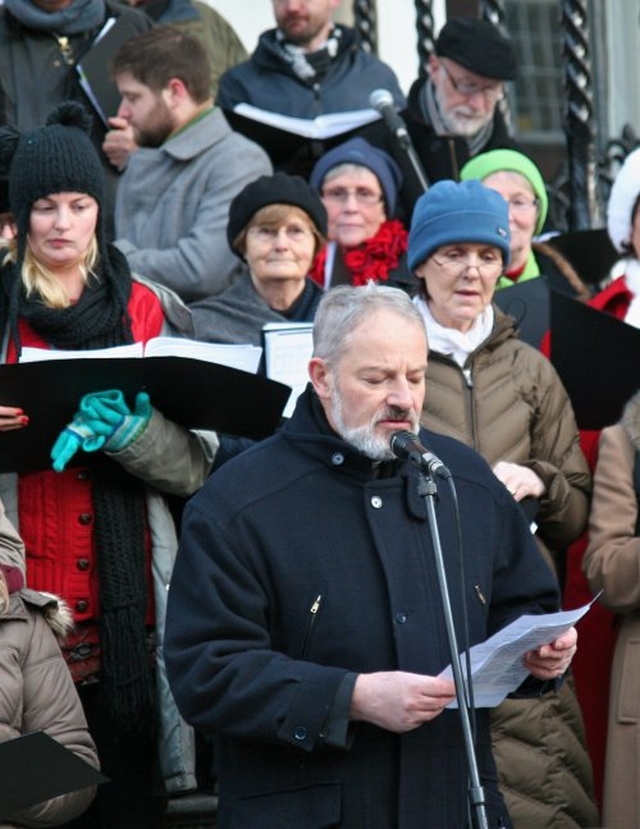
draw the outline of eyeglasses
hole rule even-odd
[[[469,83],[456,79],[448,68],[444,61],[440,60],[440,65],[443,69],[451,85],[456,92],[466,97],[472,97],[481,94],[488,103],[497,103],[504,95],[504,86],[502,83],[491,85],[483,86],[473,83]]]
[[[253,237],[261,242],[270,243],[276,240],[282,230],[290,242],[301,242],[313,237],[313,232],[309,228],[296,224],[288,224],[276,228],[265,225],[256,225],[249,227],[246,234]]]
[[[343,204],[347,202],[350,196],[354,196],[355,199],[359,204],[367,206],[373,206],[381,202],[383,198],[382,194],[364,187],[359,187],[352,189],[341,187],[337,187],[323,190],[322,197],[332,202]]]
[[[486,278],[497,277],[502,272],[503,266],[502,256],[498,253],[492,254],[480,254],[485,258],[481,259],[477,256],[473,262],[470,253],[453,250],[443,252],[438,254],[439,258],[434,255],[431,258],[448,276],[455,277],[459,276],[471,267],[475,267],[481,276]]]
[[[510,209],[517,213],[526,213],[538,207],[539,205],[539,199],[536,198],[532,199],[527,199],[523,197],[515,197],[512,199],[507,200]]]

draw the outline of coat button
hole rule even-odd
[[[90,566],[90,562],[88,558],[79,558],[76,563],[77,568],[81,571],[85,571],[89,570]]]
[[[78,520],[81,525],[86,526],[92,523],[92,515],[89,513],[83,513],[78,516]]]
[[[376,509],[381,509],[383,505],[382,497],[378,496],[372,496],[370,502],[373,508]]]
[[[294,728],[293,736],[295,740],[300,741],[304,741],[307,737],[307,729],[301,726]]]
[[[344,462],[344,454],[337,452],[332,455],[331,459],[331,463],[335,466],[341,466]]]
[[[80,613],[83,613],[87,611],[89,604],[87,600],[82,599],[75,602],[75,610]]]
[[[399,612],[395,614],[396,623],[401,624],[405,624],[407,621],[407,616],[404,612]]]

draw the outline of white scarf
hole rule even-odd
[[[493,308],[490,304],[477,316],[469,330],[463,332],[453,328],[443,326],[435,320],[426,301],[421,296],[415,296],[413,301],[420,311],[425,322],[428,337],[429,349],[448,357],[462,368],[468,380],[470,379],[470,369],[464,367],[470,354],[474,352],[490,335],[494,325],[494,313]]]

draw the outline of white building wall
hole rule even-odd
[[[604,93],[608,107],[608,118],[610,136],[619,136],[625,123],[631,124],[637,135],[640,135],[640,69],[639,65],[640,47],[640,0],[605,0],[606,20],[606,47],[608,66],[604,68],[607,73]]]

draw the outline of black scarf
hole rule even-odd
[[[145,515],[144,492],[141,482],[104,456],[98,456],[92,461],[96,549],[102,611],[100,620],[102,661],[102,686],[107,709],[118,726],[130,729],[150,725],[153,701],[152,675],[147,650],[145,622],[147,595],[145,576]],[[106,347],[133,342],[133,336],[126,306],[131,290],[131,274],[125,258],[116,248],[109,247],[107,256],[76,304],[66,309],[49,309],[35,296],[27,297],[15,264],[3,267],[0,312],[0,325],[8,325],[20,354],[17,320],[20,316],[41,336],[57,349],[85,349]]]

